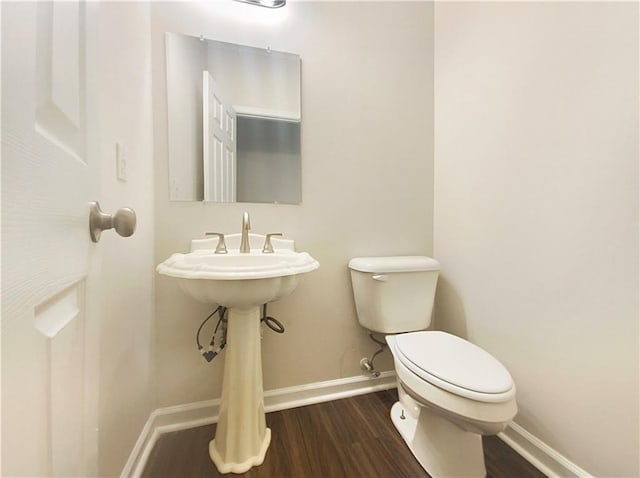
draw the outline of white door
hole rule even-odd
[[[236,113],[232,105],[224,100],[223,96],[211,75],[208,71],[203,71],[203,152],[204,174],[204,201],[235,202],[236,198]]]
[[[90,242],[88,231],[88,201],[99,199],[99,166],[97,156],[97,32],[97,4],[69,2],[2,2],[2,19],[2,476],[90,476],[96,473],[97,364],[95,359],[97,334],[91,316],[98,292],[92,287],[91,265],[96,263],[99,246]]]

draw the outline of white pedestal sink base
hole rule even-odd
[[[262,464],[271,440],[271,432],[269,428],[267,428],[262,446],[257,455],[241,463],[228,463],[224,461],[215,448],[215,439],[210,441],[209,448],[210,457],[218,470],[220,474],[233,473],[240,474],[246,472],[254,466],[258,466]]]
[[[210,442],[209,449],[210,456],[220,473],[242,473],[247,471],[253,466],[260,465],[263,461],[271,439],[270,429],[266,428],[263,393],[260,329],[260,306],[245,310],[233,309],[228,310],[227,339],[219,419],[217,425],[215,438]]]

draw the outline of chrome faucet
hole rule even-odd
[[[251,228],[249,214],[248,212],[244,212],[243,216],[240,248],[239,253],[250,253],[250,249],[248,233]]]

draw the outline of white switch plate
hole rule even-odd
[[[116,143],[116,175],[118,180],[125,182],[127,181],[127,151],[125,147],[120,143]]]

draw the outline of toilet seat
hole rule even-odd
[[[437,387],[460,396],[482,402],[503,402],[515,397],[515,388],[510,374],[500,362],[484,350],[465,340],[445,332],[433,331],[424,331],[395,335],[394,347],[398,358],[413,374]]]

